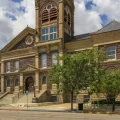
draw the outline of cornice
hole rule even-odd
[[[35,49],[33,48],[24,48],[26,49],[21,49],[7,52],[2,53],[1,57],[1,61],[3,61],[8,60],[21,58],[26,57],[35,56]]]
[[[44,46],[52,44],[60,43],[61,41],[61,39],[56,39],[58,40],[51,40],[44,42],[40,42],[35,44],[35,47]]]

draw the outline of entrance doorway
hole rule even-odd
[[[28,77],[25,82],[25,91],[33,92],[34,90],[34,81],[32,77]]]

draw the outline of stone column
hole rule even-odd
[[[23,78],[23,73],[20,73],[20,92],[23,92],[23,88],[24,90],[23,85],[23,81],[24,83]]]
[[[35,58],[35,67],[39,69],[39,55],[40,54],[36,53]]]
[[[62,57],[63,55],[63,50],[62,43],[59,43],[59,57]],[[63,64],[63,60],[59,60],[59,62],[62,66]]]
[[[4,62],[1,62],[1,74],[4,74],[4,68],[5,70],[4,66]]]
[[[35,74],[35,86],[36,92],[39,92],[39,71],[36,71]]]
[[[39,90],[39,71],[36,71],[35,74],[35,87],[37,93]],[[39,68],[39,55],[38,50],[36,50],[35,61],[35,66],[38,70]]]
[[[59,38],[64,38],[64,2],[65,1],[61,0],[59,2]]]
[[[39,41],[39,29],[40,27],[39,20],[40,22],[39,17],[39,7],[37,7],[36,10],[36,43],[40,42]]]
[[[1,93],[4,93],[4,76],[1,76]]]
[[[2,75],[1,78],[1,92],[4,93],[4,75]],[[4,66],[4,62],[1,62],[1,74],[4,74],[4,68],[5,70]]]

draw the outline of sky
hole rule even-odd
[[[94,32],[101,28],[110,22],[114,20],[120,22],[120,0],[74,0],[75,8],[75,35],[82,34],[90,32]],[[24,29],[28,26],[27,25],[30,27],[35,28],[35,5],[34,1],[36,0],[0,0],[0,50]]]

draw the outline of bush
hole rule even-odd
[[[92,101],[92,104],[101,104],[101,105],[105,104],[109,104],[109,105],[114,103],[112,101],[108,101],[104,99],[104,100]],[[116,105],[120,105],[120,101],[116,101],[115,103]]]

